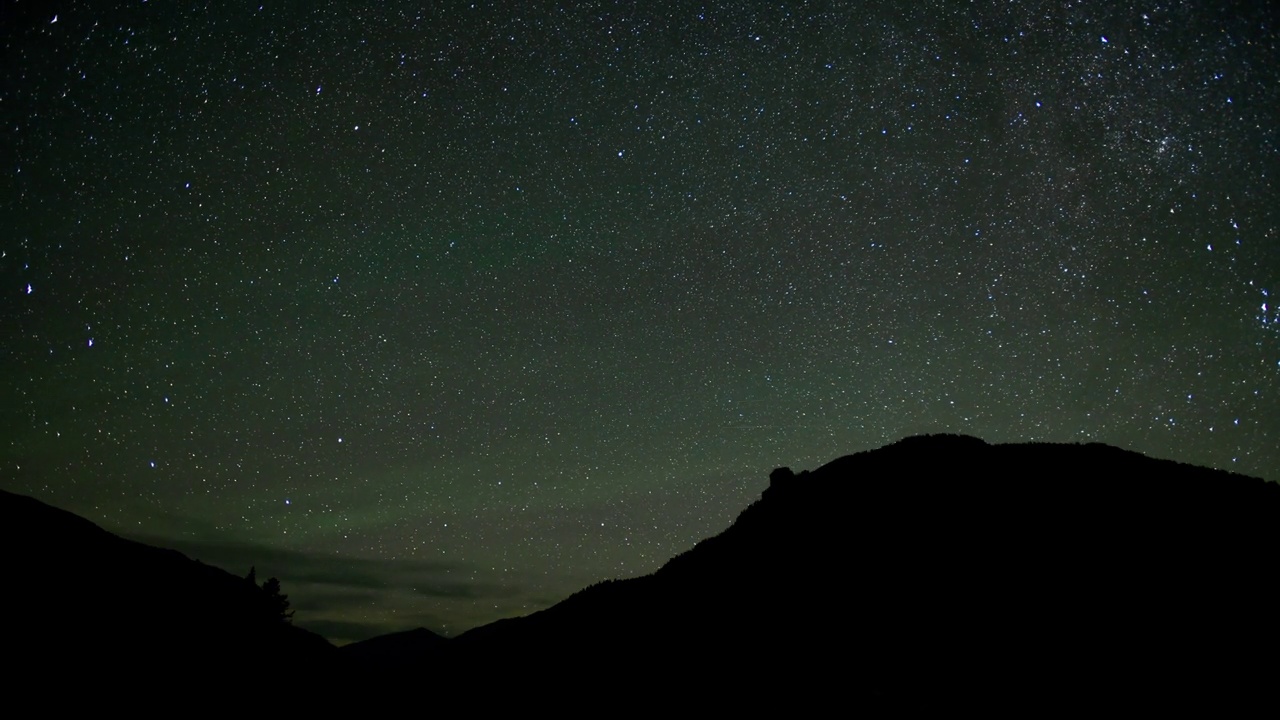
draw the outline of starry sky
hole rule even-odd
[[[1280,480],[1280,9],[1268,2],[419,2],[1,1],[0,6],[0,228],[0,486],[73,511],[124,535],[177,549],[235,572],[279,576],[302,624],[340,643],[419,625],[445,634],[544,607],[597,580],[642,574],[726,526],[765,486],[772,467],[807,468],[921,432],[965,432],[993,441],[1101,441],[1163,457]]]

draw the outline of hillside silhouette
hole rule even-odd
[[[87,670],[136,652],[155,668],[181,661],[201,668],[228,662],[266,674],[281,666],[342,674],[348,687],[410,697],[430,686],[433,698],[459,694],[477,707],[543,698],[677,697],[689,692],[738,706],[761,703],[801,710],[836,701],[855,707],[1012,703],[1030,708],[1111,702],[1169,705],[1189,699],[1268,697],[1277,676],[1280,624],[1274,556],[1280,535],[1280,486],[1254,478],[1151,458],[1105,445],[991,444],[964,436],[922,436],[836,460],[807,473],[777,468],[763,493],[728,529],[674,558],[652,575],[592,585],[547,610],[478,627],[448,641],[426,630],[395,633],[334,650],[326,642],[281,620],[282,608],[253,583],[169,551],[123,540],[69,513],[8,493],[0,494],[0,520],[11,577],[25,579],[19,591],[6,590],[6,617],[20,619],[5,648],[31,658],[29,673]]]
[[[342,655],[355,668],[367,671],[389,671],[399,673],[421,670],[434,670],[445,656],[448,639],[424,628],[386,634],[346,645],[341,648]]]
[[[530,685],[583,682],[603,693],[646,687],[683,687],[726,697],[784,700],[788,705],[832,696],[881,705],[1020,701],[1055,704],[1119,699],[1171,702],[1189,695],[1239,697],[1273,688],[1280,637],[1274,555],[1280,539],[1280,485],[1244,476],[1155,459],[1103,445],[991,444],[966,436],[923,436],[834,461],[811,472],[774,471],[769,488],[723,533],[700,543],[649,576],[597,584],[542,612],[473,629],[431,652],[456,673],[522,678]]]
[[[327,669],[337,662],[336,650],[326,639],[289,623],[286,600],[268,580],[266,590],[255,582],[188,558],[182,554],[121,538],[78,516],[27,497],[0,491],[0,534],[7,583],[2,596],[6,626],[2,646],[6,657],[17,661],[9,672],[11,678],[73,678],[82,683],[91,678],[131,676],[137,681],[162,677],[263,677]]]

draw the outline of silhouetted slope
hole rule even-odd
[[[121,539],[75,516],[10,493],[0,494],[0,532],[6,563],[4,653],[30,676],[83,677],[103,668],[141,673],[232,669],[261,677],[349,667],[351,684],[413,697],[428,679],[433,692],[478,706],[525,703],[584,709],[624,697],[675,698],[694,691],[706,703],[797,711],[914,705],[1012,702],[1033,709],[1124,700],[1150,707],[1209,697],[1218,703],[1270,697],[1280,675],[1275,552],[1280,536],[1280,486],[1252,478],[1150,458],[1102,445],[990,445],[973,438],[929,435],[834,461],[812,472],[774,471],[768,489],[727,530],[673,559],[651,576],[593,585],[545,611],[484,626],[445,642],[424,629],[377,638],[336,651],[320,638],[266,617],[262,592],[247,581],[164,550]]]
[[[282,675],[333,665],[337,650],[320,636],[282,622],[267,593],[249,581],[167,550],[120,538],[77,516],[27,497],[0,491],[0,536],[6,581],[3,593],[4,632],[0,649],[17,675],[33,678],[75,678],[81,681],[96,677],[130,675],[138,682],[158,674],[191,676]]]
[[[339,652],[354,668],[373,671],[395,671],[432,669],[444,651],[449,640],[425,628],[387,634],[340,647]]]
[[[726,530],[669,562],[652,576],[592,586],[546,611],[472,630],[455,640],[459,661],[477,668],[545,668],[547,679],[574,677],[619,687],[660,681],[692,683],[715,678],[721,690],[741,689],[745,677],[756,697],[798,690],[943,702],[950,698],[1104,698],[1270,689],[1277,667],[1274,648],[1280,647],[1274,555],[1280,539],[1280,486],[1252,478],[1164,461],[1101,445],[989,445],[972,437],[913,437],[882,449],[843,458],[799,477],[775,472],[773,485]],[[538,665],[551,652],[561,663]]]

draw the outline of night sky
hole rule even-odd
[[[1163,457],[1280,480],[1280,11],[1273,2],[564,3],[344,2],[1,2],[0,229],[0,486],[79,513],[109,529],[242,573],[279,576],[302,624],[340,642],[422,625],[445,634],[546,606],[595,581],[644,573],[724,527],[764,488],[772,467],[806,468],[922,432],[965,432],[993,441],[1100,441]]]

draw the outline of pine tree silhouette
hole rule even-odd
[[[291,623],[294,613],[289,607],[288,595],[281,593],[279,580],[275,576],[262,583],[262,588],[270,600],[273,618],[283,623]]]

